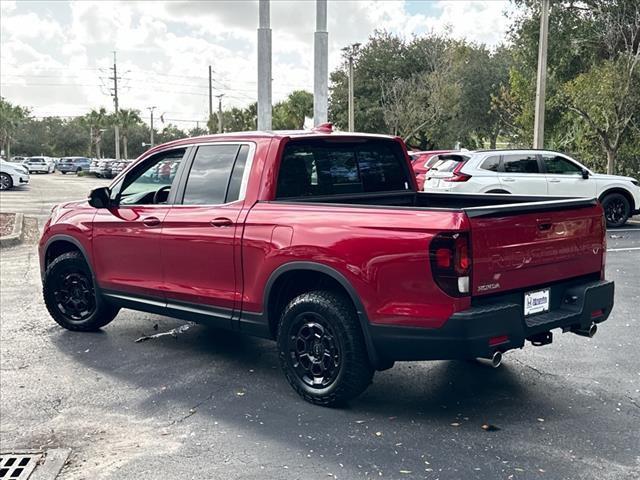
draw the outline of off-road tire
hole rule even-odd
[[[341,406],[361,394],[372,381],[374,370],[369,361],[363,333],[354,307],[350,300],[341,294],[328,291],[312,291],[297,296],[284,309],[278,325],[278,336],[277,340],[281,367],[292,388],[304,399],[313,404],[330,407]],[[311,387],[296,370],[295,354],[292,350],[292,343],[298,331],[298,325],[305,322],[306,315],[325,323],[339,349],[339,365],[333,381],[325,387]]]
[[[73,331],[96,331],[111,322],[117,314],[120,309],[106,302],[95,289],[91,272],[82,254],[78,252],[68,252],[59,256],[52,261],[46,270],[43,282],[43,295],[46,307],[52,317],[60,326]],[[79,319],[72,318],[62,311],[63,307],[55,292],[60,290],[62,280],[66,276],[75,275],[79,278],[84,280],[93,300],[92,307],[86,317]]]

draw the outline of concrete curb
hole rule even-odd
[[[14,246],[19,244],[22,242],[24,230],[24,215],[21,213],[16,213],[15,216],[13,230],[11,234],[0,237],[0,247],[3,248]]]

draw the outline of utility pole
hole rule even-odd
[[[257,86],[258,94],[258,117],[257,126],[258,130],[272,130],[272,47],[272,32],[270,26],[270,5],[269,0],[259,0],[259,13],[258,46]]]
[[[222,107],[222,98],[225,94],[220,94],[215,96],[218,98],[218,131],[219,133],[223,133],[223,128]]]
[[[353,58],[361,44],[359,43],[355,43],[350,46],[345,47],[341,50],[347,55],[349,72],[348,79],[348,131],[352,132],[355,131],[354,120],[354,73]]]
[[[316,0],[316,31],[314,35],[314,126],[327,122],[328,116],[328,43],[327,20],[327,0]]]
[[[535,112],[534,137],[533,147],[537,149],[544,149],[544,136],[545,104],[547,64],[548,27],[550,0],[541,0],[541,13],[538,60],[536,97]]]
[[[154,145],[154,110],[158,107],[154,106],[147,107],[147,108],[150,112],[150,144],[152,148]]]
[[[209,76],[208,77],[209,81],[208,85],[209,89],[209,117],[208,126],[212,121],[213,110],[212,89],[212,68],[210,64],[208,68],[208,72]],[[210,125],[209,127],[209,133],[214,133],[212,132],[212,128]]]
[[[113,52],[114,63],[112,68],[113,72],[113,77],[110,78],[114,81],[114,91],[113,95],[114,99],[115,115],[115,123],[114,127],[115,133],[115,159],[120,161],[120,148],[119,125],[119,113],[118,96],[117,85],[118,77],[117,72],[116,55],[116,51]]]

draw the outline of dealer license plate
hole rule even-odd
[[[545,312],[549,310],[550,300],[550,289],[548,289],[526,292],[524,296],[524,315],[526,316]]]

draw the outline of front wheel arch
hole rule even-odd
[[[598,198],[599,202],[602,203],[605,197],[610,194],[617,193],[622,195],[626,198],[629,203],[632,213],[637,207],[635,203],[633,195],[627,190],[623,188],[618,187],[614,187],[606,190],[601,193]]]
[[[83,257],[91,273],[96,288],[98,288],[94,271],[90,258],[85,248],[79,240],[69,235],[57,234],[48,239],[43,250],[43,254],[41,258],[41,274],[43,278],[49,264],[56,258],[65,253],[73,251],[78,251]]]

